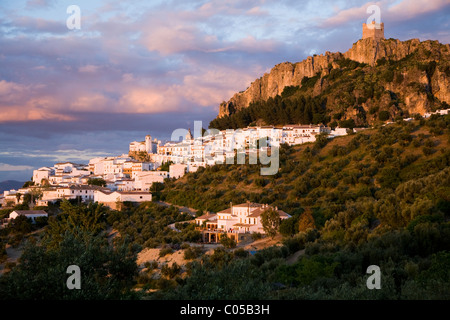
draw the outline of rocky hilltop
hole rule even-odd
[[[253,82],[245,91],[235,94],[229,101],[221,103],[218,117],[228,116],[248,106],[253,102],[264,101],[282,94],[283,90],[289,86],[297,86],[301,88],[307,78],[319,77],[314,87],[309,90],[308,94],[314,96],[322,94],[330,85],[330,80],[327,76],[341,68],[340,61],[349,59],[365,65],[364,71],[367,77],[372,74],[379,72],[380,66],[390,62],[407,60],[411,63],[406,66],[402,64],[392,68],[392,74],[396,80],[387,78],[382,84],[385,90],[397,95],[402,107],[412,113],[423,113],[430,110],[432,100],[436,99],[441,102],[450,103],[450,70],[449,66],[450,56],[450,45],[429,40],[421,42],[417,39],[402,41],[395,39],[380,39],[366,38],[358,41],[345,53],[338,52],[334,53],[328,52],[324,54],[311,56],[300,62],[294,63],[286,62],[276,65],[272,70]],[[367,109],[380,101],[369,98],[366,106],[362,105],[360,107]],[[349,88],[350,92],[357,98],[358,94]]]

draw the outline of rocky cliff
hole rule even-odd
[[[369,66],[368,73],[377,73],[377,66],[383,62],[390,61],[398,61],[414,56],[412,64],[425,64],[435,61],[437,66],[432,72],[418,68],[404,68],[404,70],[395,70],[397,82],[387,81],[383,84],[385,90],[396,91],[403,90],[401,105],[412,112],[422,113],[430,109],[430,95],[442,102],[450,103],[449,68],[450,44],[441,44],[436,41],[425,41],[421,42],[417,39],[402,41],[395,39],[387,39],[375,40],[371,38],[358,40],[346,53],[335,53],[327,52],[322,55],[316,55],[296,63],[285,62],[277,65],[268,73],[257,79],[244,91],[236,94],[228,101],[220,105],[218,118],[229,115],[249,106],[251,102],[263,101],[281,94],[286,86],[302,86],[302,80],[320,75],[319,80],[311,91],[311,95],[319,95],[329,87],[329,81],[326,77],[334,69],[340,69],[339,62],[346,58]]]

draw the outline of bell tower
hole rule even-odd
[[[153,153],[152,150],[153,149],[152,146],[152,142],[151,137],[150,135],[146,135],[145,140],[145,148],[147,153]]]

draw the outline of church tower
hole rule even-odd
[[[151,137],[150,135],[146,135],[145,140],[145,149],[147,153],[153,153],[152,142]]]
[[[192,140],[193,138],[193,136],[192,136],[190,128],[189,128],[188,132],[185,137],[185,140],[188,141]]]
[[[363,32],[362,39],[371,38],[375,40],[385,39],[384,38],[384,23],[376,23],[374,19],[371,24],[369,24],[363,23]]]

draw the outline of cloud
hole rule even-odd
[[[450,1],[446,0],[407,0],[409,1],[404,0],[391,6],[387,9],[387,13],[390,18],[398,20],[410,20],[420,16],[439,11],[446,7],[450,7]]]
[[[12,165],[4,163],[0,163],[0,171],[16,171],[33,170],[34,168],[35,167],[24,165]]]
[[[96,73],[99,69],[101,67],[94,65],[86,65],[78,68],[78,71],[82,73]]]
[[[370,5],[376,5],[380,7],[381,19],[383,21],[390,21],[397,22],[416,19],[417,18],[434,12],[438,12],[443,9],[450,6],[450,2],[447,0],[403,0],[402,1],[384,0],[366,3],[360,6],[356,6],[342,10],[336,6],[334,15],[323,20],[320,24],[321,27],[328,28],[341,26],[348,23],[353,23],[356,21],[361,21],[366,22],[366,20],[370,15],[366,11]]]
[[[45,8],[50,6],[53,5],[54,1],[55,0],[28,0],[26,3],[26,8],[30,9],[35,8]]]

